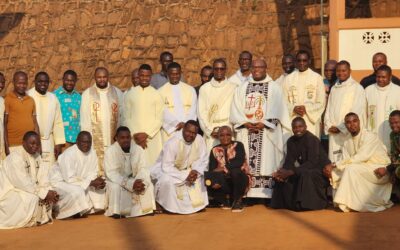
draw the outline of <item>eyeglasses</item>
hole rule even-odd
[[[219,68],[216,67],[212,69],[215,71],[222,71],[227,69],[224,67],[217,67]]]

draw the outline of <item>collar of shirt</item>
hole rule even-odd
[[[72,95],[75,94],[79,94],[75,89],[70,92],[66,91],[61,85],[56,91],[60,93],[61,94],[68,94]]]

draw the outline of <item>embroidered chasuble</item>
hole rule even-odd
[[[107,88],[103,89],[98,88],[95,84],[83,92],[82,96],[81,115],[81,130],[90,132],[92,134],[93,142],[93,146],[97,154],[99,162],[99,176],[103,176],[104,174],[103,166],[104,152],[107,147],[113,143],[116,130],[120,123],[119,119],[121,106],[122,92],[117,88],[108,83]]]
[[[320,136],[320,127],[321,117],[325,107],[326,100],[325,87],[321,75],[309,69],[303,72],[295,71],[285,77],[283,85],[284,96],[287,102],[290,118],[293,119],[298,115],[293,112],[294,107],[304,105],[307,113],[303,116],[306,122],[308,130],[319,138]]]
[[[367,126],[368,130],[373,132],[377,134],[379,138],[384,144],[388,152],[390,152],[390,137],[391,129],[389,123],[389,116],[392,111],[400,109],[400,87],[392,83],[384,87],[380,87],[376,84],[370,85],[365,89],[367,100],[367,117],[368,115]]]
[[[230,114],[230,108],[232,101],[236,85],[226,80],[219,82],[213,78],[210,82],[205,83],[200,89],[199,97],[198,102],[198,117],[201,129],[203,130],[208,152],[212,149],[213,146],[220,144],[218,139],[211,138],[211,134],[214,130],[218,130],[219,127],[227,125],[231,127],[232,125],[229,120]]]
[[[33,88],[28,91],[28,95],[29,95],[34,99],[36,107],[37,121],[39,126],[41,142],[42,154],[42,159],[43,163],[47,163],[50,167],[55,163],[54,148],[55,145],[64,144],[65,142],[65,138],[64,127],[61,112],[60,106],[59,102],[57,98],[54,94],[50,92],[46,92],[46,94],[42,95]]]
[[[281,87],[276,84],[269,76],[261,81],[256,81],[252,80],[237,89],[235,93],[231,109],[231,120],[237,133],[237,140],[244,144],[252,178],[250,185],[251,188],[247,195],[251,197],[270,198],[272,194],[273,181],[271,174],[281,166],[283,161],[285,144],[290,135],[290,122],[286,104],[283,97]],[[265,129],[256,133],[250,133],[243,125],[248,122],[255,123],[260,122],[264,123]]]

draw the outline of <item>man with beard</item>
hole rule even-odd
[[[202,137],[198,134],[198,126],[195,120],[188,120],[185,124],[182,130],[166,142],[156,164],[152,168],[151,173],[152,179],[156,182],[155,186],[156,200],[164,209],[171,213],[184,214],[189,214],[197,212],[205,208],[208,203],[208,198],[203,175],[208,163],[209,151],[206,150],[206,146]]]
[[[324,209],[327,205],[326,189],[329,185],[329,181],[323,174],[323,168],[327,165],[331,163],[318,138],[307,130],[304,119],[300,117],[296,117],[292,122],[292,130],[294,134],[287,142],[287,153],[283,167],[273,174],[276,182],[273,192],[271,203],[271,207],[287,209],[297,211]]]
[[[387,154],[385,147],[376,134],[360,127],[360,120],[357,114],[353,113],[348,113],[345,117],[345,126],[351,135],[344,141],[343,152],[343,159],[335,163],[330,164],[324,167],[324,175],[331,180],[331,183],[334,190],[334,204],[338,206],[343,212],[355,211],[364,212],[376,212],[385,210],[393,205],[390,199],[392,188],[388,174],[383,177],[376,175],[375,170],[378,168],[385,167],[390,164],[390,160]]]
[[[109,147],[105,153],[104,167],[107,180],[107,186],[108,206],[105,215],[116,218],[127,217],[134,217],[152,213],[155,208],[154,193],[143,149],[132,141],[131,133],[128,128],[123,126],[118,128],[115,136],[116,142]]]
[[[273,181],[271,175],[281,166],[284,153],[284,146],[290,134],[290,124],[288,110],[282,92],[281,87],[274,82],[267,74],[267,66],[265,61],[261,59],[253,60],[252,67],[252,71],[253,79],[237,88],[231,108],[231,115],[230,120],[234,127],[237,133],[237,140],[243,143],[248,159],[250,172],[253,178],[251,187],[247,195],[248,197],[261,198],[271,198]]]
[[[122,94],[121,90],[114,86],[109,81],[109,73],[107,69],[103,67],[97,67],[94,74],[95,82],[92,86],[85,90],[82,95],[81,112],[81,130],[91,133],[93,140],[93,145],[99,160],[99,175],[103,175],[103,166],[104,152],[114,141],[115,132],[120,122],[121,109],[122,103]]]

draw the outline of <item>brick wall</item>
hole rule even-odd
[[[64,71],[71,68],[78,72],[79,78],[78,88],[82,90],[93,83],[93,71],[98,66],[106,66],[111,74],[111,82],[125,90],[130,84],[130,72],[142,63],[148,63],[159,70],[158,59],[159,53],[167,49],[174,54],[175,60],[183,65],[185,77],[190,84],[197,85],[199,81],[198,72],[201,67],[212,62],[216,57],[225,57],[228,62],[228,71],[231,75],[237,68],[237,56],[241,50],[250,50],[257,56],[266,57],[270,74],[275,78],[281,73],[280,60],[283,52],[293,52],[301,48],[307,49],[313,53],[315,69],[320,67],[319,0],[302,0],[298,1],[268,0],[261,1],[251,0],[144,0],[128,1],[112,0],[108,1],[92,0],[57,0],[38,1],[8,0],[0,2],[0,70],[6,74],[7,83],[11,83],[12,74],[17,70],[25,70],[29,75],[31,82],[35,73],[41,70],[47,71],[54,83],[52,88],[58,85]]]

